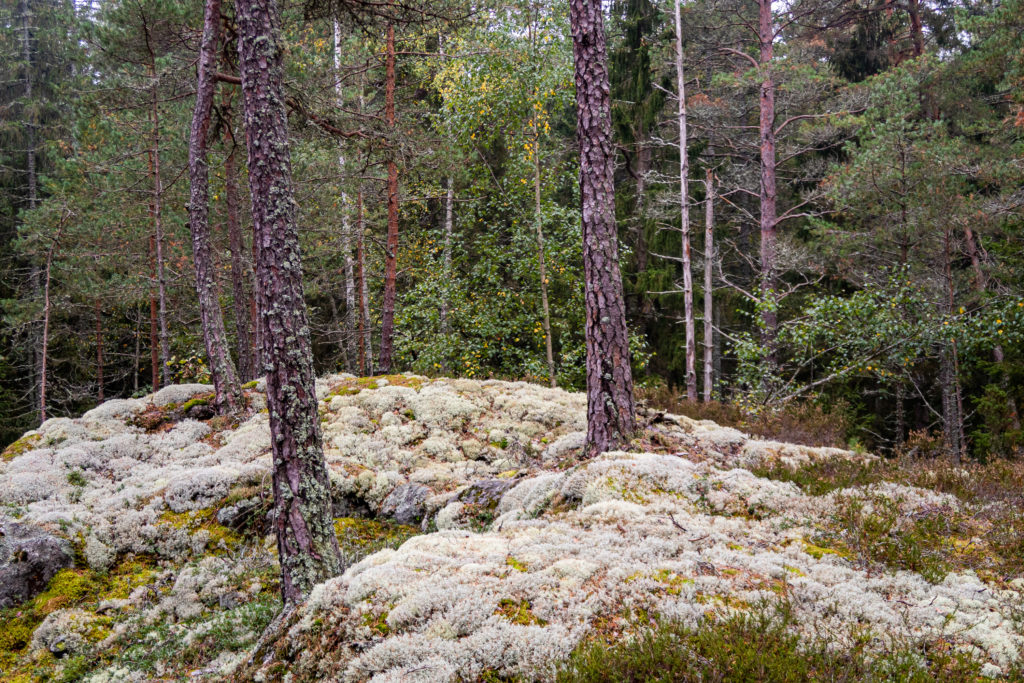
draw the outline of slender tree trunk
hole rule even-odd
[[[703,315],[704,320],[703,361],[704,378],[703,397],[704,402],[711,402],[714,384],[713,363],[714,337],[713,308],[713,270],[715,262],[714,239],[714,203],[715,193],[713,169],[707,168],[705,177],[706,193],[705,207],[704,280],[704,292]]]
[[[357,191],[356,219],[357,241],[356,245],[358,276],[359,322],[359,341],[360,375],[365,376],[373,375],[372,346],[372,338],[369,317],[369,293],[367,280],[364,238],[363,191],[361,187]]]
[[[97,370],[97,399],[100,403],[104,401],[104,359],[102,313],[101,303],[98,298],[95,303],[95,331],[97,355],[96,354]]]
[[[577,135],[580,151],[580,184],[585,290],[585,324],[588,409],[586,454],[593,455],[625,445],[635,432],[635,411],[629,349],[614,211],[614,157],[611,136],[609,84],[602,8],[600,0],[570,0],[570,14],[574,56],[577,115]]]
[[[965,444],[963,419],[962,396],[959,378],[959,368],[957,342],[954,337],[945,341],[945,348],[943,352],[943,390],[944,428],[951,457],[958,464],[964,455]],[[955,290],[952,273],[951,232],[947,227],[944,232],[944,265],[947,290],[947,312],[950,317],[955,313]]]
[[[906,434],[906,417],[905,402],[906,388],[903,380],[901,378],[896,386],[895,399],[896,404],[895,408],[896,426],[895,443],[894,450],[898,454],[902,452],[905,442]]]
[[[223,109],[226,113],[224,144],[229,150],[224,163],[226,218],[231,256],[232,293],[233,294],[240,380],[248,382],[258,377],[257,351],[253,337],[254,327],[251,310],[254,299],[250,286],[251,272],[247,260],[245,241],[240,220],[239,208],[237,147],[233,136],[230,103],[226,103]]]
[[[449,312],[449,286],[451,278],[453,230],[454,226],[454,177],[449,175],[446,180],[446,189],[445,212],[443,235],[443,250],[442,254],[443,274],[442,291],[439,315],[441,334],[446,337],[450,333],[448,316]],[[447,366],[443,369],[447,372]]]
[[[534,136],[534,186],[536,237],[537,244],[543,320],[543,328],[545,336],[547,366],[549,374],[549,382],[551,387],[557,387],[557,378],[553,353],[553,345],[548,290],[548,281],[544,245],[543,224],[541,194],[540,136],[538,122],[535,115],[533,120]]]
[[[647,176],[651,166],[651,150],[646,131],[642,131],[636,144],[637,172],[636,192],[635,249],[634,259],[636,272],[640,277],[646,273],[649,260],[649,252],[647,238],[646,194]],[[649,318],[653,313],[653,304],[646,292],[638,288],[639,306],[640,313],[643,318]]]
[[[150,46],[151,107],[150,116],[152,128],[152,146],[148,153],[150,170],[153,184],[152,198],[150,210],[154,228],[158,297],[159,338],[163,385],[171,384],[170,368],[168,364],[170,356],[169,337],[167,321],[166,286],[162,216],[163,189],[160,162],[160,145],[158,83],[154,52]],[[150,39],[147,32],[147,44]]]
[[[31,212],[36,208],[38,201],[38,191],[36,121],[32,108],[33,92],[33,60],[31,26],[32,16],[30,0],[21,0],[22,58],[25,65],[24,94],[25,100],[29,105],[29,111],[23,112],[23,123],[26,135],[26,175],[28,208]],[[43,348],[42,332],[33,325],[32,338],[33,370],[32,391],[41,390],[43,383],[45,352]],[[43,295],[38,264],[33,263],[30,268],[29,282],[34,296]],[[45,420],[45,415],[40,414],[41,420]]]
[[[683,274],[686,382],[687,400],[693,402],[697,401],[697,386],[695,336],[695,319],[693,301],[693,289],[691,259],[689,197],[688,188],[689,161],[683,42],[680,0],[675,0],[677,90],[680,164],[681,251]]]
[[[772,71],[774,27],[770,0],[759,0],[759,61],[762,79],[759,96],[760,172],[760,257],[761,261],[760,288],[763,305],[762,322],[762,338],[769,351],[769,359],[774,364],[777,329],[776,236],[777,212],[775,116],[775,88]]]
[[[203,338],[215,391],[215,403],[220,412],[235,413],[241,405],[241,392],[239,378],[230,355],[217,289],[209,223],[209,177],[208,160],[209,130],[216,84],[215,76],[220,18],[220,0],[206,0],[203,30],[198,69],[198,80],[196,100],[190,133],[189,154],[190,201],[188,206],[196,289],[199,305]]]
[[[388,217],[385,260],[385,279],[382,306],[381,348],[379,361],[380,371],[385,374],[391,372],[393,359],[394,318],[396,305],[398,233],[398,179],[394,148],[395,122],[395,45],[394,24],[389,24],[387,29],[386,62],[385,122],[388,128],[391,147],[387,164]]]
[[[349,362],[346,368],[350,373],[356,369],[355,365],[358,354],[357,349],[358,342],[356,333],[357,321],[356,292],[352,251],[352,238],[348,196],[343,189],[340,196],[342,225],[341,244],[344,262],[345,312],[345,336],[344,341]],[[334,46],[335,93],[339,109],[345,105],[341,83],[341,27],[336,19],[333,26]],[[345,157],[340,141],[339,143],[338,166],[344,183],[345,165]]]
[[[149,245],[151,268],[151,282],[149,302],[150,314],[150,334],[151,386],[153,393],[160,388],[160,370],[159,319],[158,295],[154,285],[158,278],[156,243],[156,234],[150,234]],[[152,205],[150,205],[150,211],[152,216]]]
[[[267,397],[272,438],[274,507],[273,520],[282,575],[281,588],[285,605],[293,605],[303,599],[314,585],[340,573],[342,565],[332,519],[330,486],[323,454],[308,318],[303,293],[301,264],[283,92],[283,54],[280,36],[280,18],[277,0],[235,0],[250,182],[257,257],[258,295],[263,326],[263,361],[267,367]]]
[[[133,375],[133,395],[139,391],[139,383],[141,367],[141,332],[140,328],[141,322],[141,312],[139,324],[136,325],[135,334],[134,370]]]
[[[46,408],[47,402],[47,371],[50,317],[51,309],[50,288],[53,257],[59,243],[64,225],[62,221],[47,253],[44,276],[44,301],[41,352],[41,364],[39,405],[40,425],[47,420]]]

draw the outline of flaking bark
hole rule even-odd
[[[279,9],[276,0],[235,0],[255,241],[259,307],[263,330],[263,362],[267,370],[267,394],[273,453],[274,526],[282,575],[281,590],[286,605],[300,601],[314,585],[340,573],[341,559],[332,519],[329,481],[324,459],[315,388],[309,326],[303,293],[301,262],[291,172],[285,104],[282,89],[283,72]]]
[[[206,0],[203,33],[199,56],[197,95],[190,132],[189,151],[190,200],[188,207],[196,290],[199,303],[202,333],[215,393],[215,403],[221,412],[237,412],[241,402],[241,393],[238,375],[230,355],[216,284],[209,223],[209,174],[208,163],[209,131],[213,101],[216,86],[215,73],[220,15],[220,0]]]
[[[614,157],[611,139],[610,99],[603,14],[600,0],[570,0],[570,14],[574,57],[577,115],[577,135],[580,151],[580,186],[585,288],[585,322],[588,411],[586,453],[592,455],[624,445],[635,431],[634,399],[622,283],[618,260],[618,247],[614,213]]]

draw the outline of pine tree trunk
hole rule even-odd
[[[649,260],[649,253],[647,239],[646,193],[647,177],[651,164],[651,149],[644,130],[643,137],[637,140],[636,147],[637,166],[635,235],[634,239],[635,247],[634,259],[636,275],[642,276],[646,273]],[[646,291],[638,291],[640,315],[645,319],[653,315],[653,304]]]
[[[30,211],[36,208],[38,201],[38,185],[37,162],[36,121],[31,110],[24,113],[23,124],[26,130],[26,176],[28,208]],[[24,95],[25,100],[31,108],[33,96],[33,61],[31,27],[31,11],[30,0],[22,0],[21,8],[22,58],[25,64]],[[44,389],[45,355],[42,330],[33,325],[32,334],[32,393]],[[39,297],[43,294],[38,264],[33,263],[30,267],[29,283],[34,297]],[[40,421],[45,420],[45,415],[39,413]]]
[[[396,304],[398,233],[398,180],[394,146],[396,129],[395,124],[395,47],[394,24],[389,24],[387,29],[386,60],[385,120],[389,133],[389,142],[391,146],[387,167],[388,216],[385,261],[385,279],[382,306],[381,347],[379,362],[380,371],[384,374],[391,372],[393,360],[394,317]]]
[[[775,88],[772,72],[774,27],[770,0],[759,0],[759,62],[762,78],[759,96],[760,173],[760,257],[761,263],[760,288],[763,305],[762,322],[762,341],[768,349],[770,362],[774,363],[777,331],[776,236],[777,210],[775,118]]]
[[[47,402],[47,374],[48,352],[51,307],[50,290],[53,257],[59,243],[63,229],[63,223],[61,223],[47,253],[44,275],[44,303],[41,348],[41,363],[40,384],[39,405],[40,425],[47,420],[46,408]]]
[[[199,303],[202,333],[215,393],[215,404],[221,413],[235,413],[241,405],[241,392],[239,378],[230,355],[216,283],[209,222],[209,172],[208,163],[209,129],[216,85],[215,74],[220,23],[220,0],[205,0],[204,25],[199,57],[197,93],[189,140],[189,163],[190,197],[188,208],[197,296]]]
[[[913,47],[913,56],[918,57],[924,54],[924,43],[923,28],[920,13],[919,0],[908,0],[907,8],[911,27],[911,35]]]
[[[944,431],[951,458],[955,463],[959,463],[963,457],[965,446],[962,403],[959,376],[959,366],[956,339],[953,337],[943,341],[942,366],[943,383],[942,381]],[[947,315],[952,317],[956,311],[955,290],[952,272],[951,235],[949,228],[944,231],[944,266],[947,289]]]
[[[570,0],[570,16],[573,39],[577,114],[577,135],[580,152],[580,186],[585,288],[587,393],[588,397],[586,455],[593,455],[625,445],[635,432],[635,412],[629,350],[614,211],[614,157],[611,135],[609,84],[602,8],[600,0]]]
[[[360,375],[365,376],[373,375],[372,347],[372,337],[369,318],[369,294],[366,271],[364,236],[363,191],[361,186],[357,192],[356,204],[356,226],[357,236],[356,251],[358,280],[359,320],[358,324],[359,332],[359,343]]]
[[[687,400],[693,402],[697,401],[697,385],[695,339],[695,324],[691,259],[689,197],[688,188],[689,161],[688,150],[688,138],[683,43],[680,0],[675,0],[677,90],[680,166],[681,251],[683,274],[684,316],[685,336],[685,360]]]
[[[226,218],[231,254],[231,273],[237,343],[238,367],[240,380],[247,382],[257,378],[259,374],[251,309],[254,298],[250,287],[251,269],[247,261],[245,241],[239,215],[238,171],[235,141],[231,129],[232,125],[229,104],[225,108],[225,144],[230,149],[224,163]]]
[[[705,209],[704,280],[704,294],[703,315],[704,321],[703,360],[704,377],[703,400],[708,403],[712,400],[714,381],[713,367],[714,335],[713,312],[713,271],[715,262],[714,241],[714,203],[715,193],[713,169],[707,168],[705,177],[706,193]]]
[[[160,162],[160,143],[157,77],[155,65],[155,55],[150,52],[150,75],[152,80],[150,117],[152,128],[152,146],[148,153],[149,166],[153,185],[150,211],[154,229],[157,288],[160,358],[162,382],[165,386],[172,383],[168,361],[170,357],[169,334],[167,324],[166,284],[162,214],[163,189]]]
[[[272,438],[274,507],[273,520],[282,575],[281,590],[285,605],[300,602],[314,585],[340,573],[342,565],[332,519],[330,486],[323,454],[308,318],[303,293],[301,264],[283,92],[283,65],[279,10],[276,0],[235,0],[256,253],[257,289],[263,327],[263,361],[268,369],[266,389]]]

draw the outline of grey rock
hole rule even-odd
[[[0,608],[10,607],[30,599],[44,590],[48,583],[58,571],[73,566],[72,551],[68,542],[31,525],[3,521],[0,525]]]
[[[459,493],[457,500],[466,504],[477,505],[486,508],[496,507],[504,493],[514,486],[517,482],[512,479],[489,479],[475,482]]]
[[[431,494],[431,489],[421,484],[410,483],[397,486],[384,500],[379,511],[380,516],[392,518],[402,524],[412,525],[421,522],[426,512],[426,500]]]

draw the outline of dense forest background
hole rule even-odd
[[[1022,0],[794,0],[694,0],[680,5],[644,0],[613,0],[607,7],[620,249],[636,381],[654,399],[691,395],[684,409],[723,420],[755,421],[770,416],[873,449],[956,458],[1013,456],[1024,446],[1017,408],[1024,399],[1024,7]],[[284,3],[287,100],[307,299],[317,370],[517,378],[579,389],[585,384],[583,287],[572,56],[567,3],[549,1],[394,3],[320,0]],[[144,394],[161,384],[207,379],[188,225],[188,150],[203,13],[199,0],[2,0],[0,24],[0,443],[10,442],[45,416],[77,414],[106,398]],[[219,294],[239,371],[246,381],[260,374],[252,263],[251,226],[233,7],[225,2],[211,141],[211,215]]]

